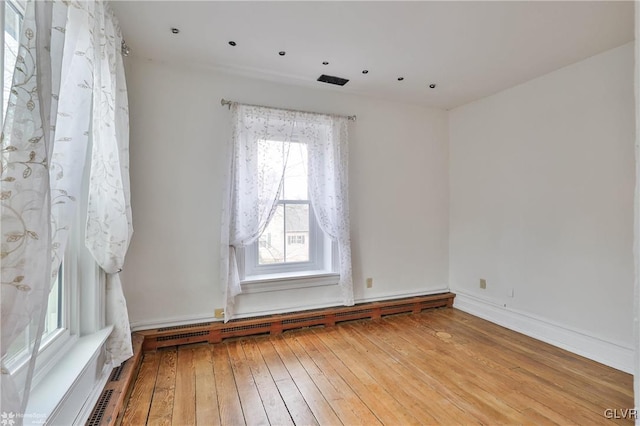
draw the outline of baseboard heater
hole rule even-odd
[[[213,343],[220,343],[223,339],[263,334],[276,335],[288,330],[305,327],[320,326],[330,327],[341,322],[365,319],[378,319],[387,315],[406,313],[418,313],[425,309],[429,309],[452,306],[456,294],[450,293],[443,293],[434,295],[412,297],[385,301],[364,303],[349,307],[337,307],[234,320],[227,323],[217,322],[209,322],[139,331],[135,333],[144,337],[143,352],[152,351],[164,347],[204,342]]]
[[[143,337],[136,333],[132,333],[132,343],[134,354],[132,357],[113,369],[108,380],[89,417],[85,423],[85,426],[110,426],[115,424],[125,405],[125,401],[129,398],[129,394],[133,387],[133,383],[137,375],[142,359],[142,353]]]

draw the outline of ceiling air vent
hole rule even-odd
[[[331,84],[342,86],[344,86],[349,80],[338,77],[325,75],[323,74],[316,80],[318,81]]]

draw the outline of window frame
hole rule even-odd
[[[91,141],[89,139],[85,161],[86,166],[83,175],[82,192],[77,202],[75,217],[71,226],[58,280],[62,297],[58,299],[59,307],[59,321],[58,328],[42,338],[36,358],[31,389],[36,388],[41,382],[72,349],[81,337],[94,333],[103,328],[105,323],[105,279],[93,257],[84,244],[84,229],[88,201],[89,167],[91,155]],[[24,19],[25,5],[23,0],[7,0],[0,8],[1,29],[0,34],[2,45],[0,52],[1,75],[3,83],[3,91],[0,95],[1,108],[0,113],[0,128],[4,123],[4,103],[8,100],[4,99],[5,57],[5,42],[6,8],[14,8]],[[19,382],[23,382],[27,373],[31,352],[27,350],[6,359],[3,364]]]
[[[64,259],[60,267],[61,268],[56,278],[58,286],[58,321],[57,328],[42,336],[36,359],[36,364],[33,381],[34,385],[50,370],[55,363],[75,341],[72,330],[70,310],[71,285],[72,281],[69,276],[70,266]],[[1,75],[3,83],[3,90],[0,96],[1,107],[0,116],[0,126],[4,125],[5,104],[8,100],[4,97],[5,67],[5,34],[7,21],[6,10],[10,8],[19,15],[21,22],[24,18],[25,8],[24,1],[16,0],[7,0],[0,8],[0,17],[2,28],[0,34],[2,45],[0,52]],[[28,324],[26,331],[26,347],[16,354],[2,361],[11,374],[19,378],[27,374],[27,367],[31,358],[32,336],[38,329],[38,325]],[[65,259],[69,259],[69,255],[65,254]],[[43,309],[48,310],[48,303]]]
[[[285,198],[277,200],[277,205],[308,205],[309,211],[309,261],[259,265],[260,236],[252,245],[236,250],[242,293],[254,293],[338,284],[340,276],[338,269],[338,246],[322,231],[316,218],[312,203],[309,197],[303,200],[289,199]],[[295,133],[287,142],[306,144],[304,138]],[[286,232],[283,238],[284,245],[288,244]]]

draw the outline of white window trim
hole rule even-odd
[[[317,269],[309,269],[294,271],[284,271],[259,274],[241,277],[241,285],[242,293],[248,294],[324,286],[337,286],[341,275],[337,272],[338,256],[337,244],[324,235],[316,222],[316,226],[322,237],[317,240],[325,240],[323,245],[321,241],[318,245],[323,246],[324,251],[323,255],[324,265]],[[252,247],[238,250],[238,264],[240,272],[245,270],[244,263],[246,261],[245,252],[252,248],[253,246],[257,247],[259,243],[255,243]]]
[[[241,282],[242,292],[246,294],[296,289],[323,286],[337,285],[340,278],[340,274],[335,272],[315,271],[307,271],[294,274],[275,274],[255,276]]]

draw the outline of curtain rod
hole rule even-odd
[[[223,97],[221,100],[221,106],[226,106],[230,109],[231,105],[236,102],[228,100],[225,100]],[[356,115],[350,115],[348,116],[343,116],[341,117],[345,117],[350,121],[356,121]],[[285,111],[298,112],[305,112],[307,111],[293,110],[294,109],[277,108]],[[259,105],[245,104],[241,104],[243,105],[257,107],[264,107],[266,106]]]

